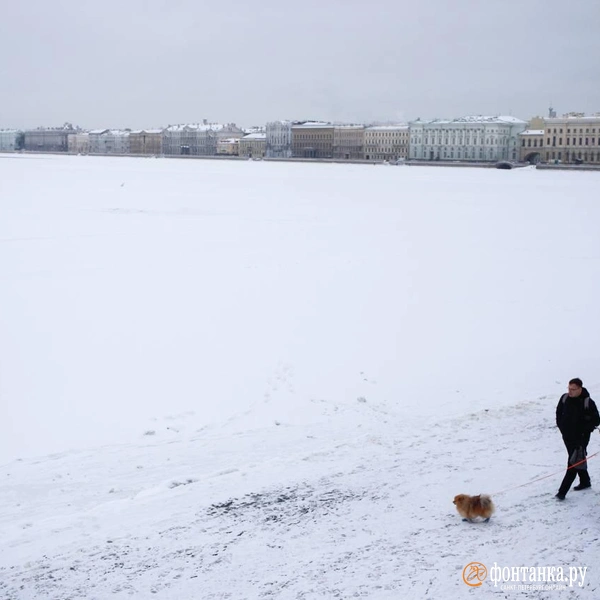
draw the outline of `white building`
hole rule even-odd
[[[243,137],[244,133],[241,128],[232,123],[226,124],[212,124],[205,121],[201,123],[169,126],[163,133],[163,154],[169,155],[213,156],[218,154],[218,141],[235,138],[239,139]]]
[[[408,125],[402,124],[397,125],[390,125],[370,126],[365,129],[365,139],[364,158],[367,160],[381,160],[394,161],[408,158],[409,138],[409,129]]]
[[[292,121],[275,121],[267,123],[266,128],[266,156],[270,158],[292,158]]]
[[[0,130],[0,152],[11,152],[17,150],[19,131],[15,130]]]
[[[85,132],[79,133],[69,134],[68,139],[68,150],[70,153],[83,154],[88,154],[90,151],[90,138],[89,133]]]
[[[212,124],[211,127],[212,134],[215,140],[210,149],[211,155],[216,155],[217,151],[217,144],[220,140],[236,138],[241,139],[244,135],[244,131],[234,123],[230,123],[226,124]]]
[[[410,146],[409,155],[411,159],[424,160],[490,162],[519,159],[519,135],[526,127],[526,122],[511,116],[497,116],[493,117],[471,116],[450,120],[415,121],[410,123]]]
[[[191,155],[192,148],[196,143],[195,125],[169,125],[163,132],[163,153],[166,155]]]
[[[77,131],[70,125],[65,127],[48,129],[40,128],[33,130],[28,130],[23,133],[23,146],[26,151],[41,152],[68,152],[68,136]]]
[[[130,149],[129,140],[129,131],[125,130],[117,130],[102,129],[98,130],[93,130],[89,132],[89,137],[90,153],[101,154],[129,154]]]

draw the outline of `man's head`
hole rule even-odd
[[[568,393],[569,397],[578,397],[582,394],[583,381],[579,378],[574,378],[569,381],[568,388]]]

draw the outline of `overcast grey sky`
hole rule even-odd
[[[56,126],[68,121],[83,127],[155,127],[205,119],[248,126],[276,119],[318,119],[354,122],[459,116],[469,114],[511,114],[525,119],[546,113],[550,100],[560,114],[570,111],[600,112],[600,0],[329,0],[0,0],[0,127]]]

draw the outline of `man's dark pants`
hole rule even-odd
[[[592,484],[590,478],[587,468],[587,461],[576,467],[568,468],[559,489],[559,493],[565,495],[569,490],[579,473],[580,485],[587,487]],[[576,455],[578,448],[583,448],[583,457],[587,456],[587,448],[590,438],[590,433],[582,435],[579,439],[566,438],[562,436],[568,453],[568,467],[578,461],[573,459]]]

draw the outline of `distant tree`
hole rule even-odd
[[[17,150],[21,150],[24,148],[24,144],[25,136],[24,132],[19,132],[16,137],[15,148]]]

